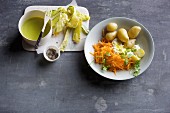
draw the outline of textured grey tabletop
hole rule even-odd
[[[117,0],[77,0],[78,4],[85,7],[89,10],[91,16],[90,25],[90,29],[99,22],[110,17],[127,17],[135,19],[144,25],[152,34],[155,44],[155,55],[151,65],[142,75],[134,79],[123,81],[112,81],[104,78],[95,73],[88,65],[85,59],[83,52],[69,52],[63,53],[58,61],[54,63],[49,63],[44,60],[42,56],[38,56],[32,52],[27,52],[22,49],[21,42],[21,36],[19,35],[17,27],[18,21],[26,7],[32,5],[66,5],[72,1],[69,0],[0,0],[0,113],[170,113],[170,43],[170,0],[131,0],[127,1]]]

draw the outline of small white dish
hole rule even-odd
[[[47,46],[44,50],[43,54],[45,59],[50,62],[53,62],[59,59],[60,55],[60,50],[57,46],[51,45],[52,46]],[[47,54],[47,52],[49,49],[53,49],[56,50],[57,56],[55,59],[50,59]]]
[[[110,18],[103,21],[94,26],[88,35],[85,42],[84,51],[86,59],[91,68],[97,73],[102,76],[113,80],[125,80],[129,79],[134,78],[134,77],[130,71],[118,71],[117,70],[116,75],[112,72],[105,71],[101,70],[101,65],[94,63],[94,58],[90,53],[90,52],[92,53],[94,52],[93,45],[97,43],[98,43],[99,39],[100,41],[102,37],[102,32],[103,28],[105,28],[108,23],[113,22],[117,23],[118,25],[118,29],[121,28],[129,29],[134,26],[139,26],[141,27],[141,31],[138,37],[137,38],[137,44],[139,44],[141,48],[143,48],[145,52],[145,56],[143,57],[141,61],[140,68],[141,69],[139,75],[145,71],[149,66],[150,65],[154,55],[154,43],[151,35],[149,32],[143,25],[136,21],[128,18],[122,17],[113,17],[115,18]]]

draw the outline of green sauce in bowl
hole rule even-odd
[[[42,29],[44,23],[44,19],[39,17],[35,17],[31,18],[25,21],[21,28],[21,31],[24,36],[28,39],[34,41],[36,41],[37,40]],[[43,36],[44,37],[49,33],[50,29],[50,23],[48,22],[45,29]]]

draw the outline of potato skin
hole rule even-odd
[[[128,32],[128,35],[130,39],[132,39],[136,38],[139,34],[141,30],[141,27],[137,26],[133,26]]]
[[[128,41],[124,44],[126,48],[131,48],[135,45],[136,39],[129,39],[129,41]]]
[[[118,31],[118,34],[117,35],[120,41],[121,40],[123,42],[128,42],[129,38],[127,32],[124,28],[120,28]]]
[[[117,34],[117,31],[113,31],[115,32],[110,32],[106,34],[105,39],[106,37],[107,41],[113,41],[115,38]]]
[[[141,58],[145,55],[145,51],[141,48],[139,49],[134,53],[140,58]]]
[[[102,31],[102,37],[106,37],[105,36],[107,32],[105,27]]]
[[[107,24],[106,28],[108,32],[112,32],[116,30],[118,27],[119,26],[115,23],[110,23],[108,24]]]
[[[134,62],[140,60],[140,58],[138,56],[134,55],[131,57],[131,60]]]

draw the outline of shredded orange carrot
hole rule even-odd
[[[113,46],[111,42],[106,42],[106,41],[102,39],[102,41],[99,41],[97,44],[93,45],[94,51],[94,53],[90,53],[94,56],[94,59],[95,63],[100,64],[102,64],[103,67],[107,68],[108,71],[111,71],[115,73],[116,75],[116,71],[119,70],[129,70],[132,64],[132,62],[129,62],[126,66],[124,62],[125,62],[125,59],[124,59],[118,54],[114,52]]]

